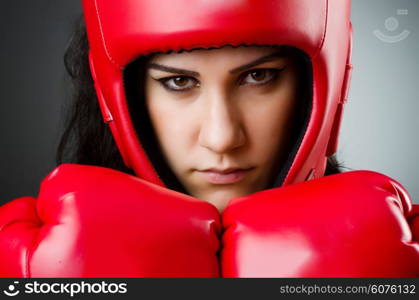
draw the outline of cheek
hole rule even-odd
[[[159,91],[159,89],[155,89],[147,93],[146,99],[147,107],[150,118],[158,140],[163,152],[169,163],[175,171],[186,162],[189,148],[191,144],[193,133],[193,125],[188,110],[181,109],[176,101],[167,97],[164,92]]]
[[[294,129],[294,125],[295,111],[297,105],[295,87],[291,83],[285,88],[280,88],[275,90],[270,93],[254,96],[251,106],[251,110],[248,106],[244,110],[251,113],[245,113],[245,121],[250,142],[252,146],[255,156],[262,160],[271,160],[289,150],[289,140]]]

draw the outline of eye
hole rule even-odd
[[[257,84],[255,85],[268,83],[276,79],[281,69],[255,69],[245,73],[240,83],[243,84]]]
[[[188,90],[194,87],[199,87],[199,83],[195,78],[186,76],[178,76],[174,77],[168,77],[160,79],[158,79],[163,85],[166,88],[173,91],[183,91]]]

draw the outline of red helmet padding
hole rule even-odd
[[[323,0],[232,0],[228,1],[214,0],[120,0],[116,1],[102,0],[82,0],[90,48],[90,63],[100,104],[105,121],[109,122],[115,140],[127,166],[133,168],[138,176],[154,183],[163,185],[140,144],[130,117],[127,104],[123,82],[123,73],[125,66],[139,57],[150,53],[203,48],[221,47],[227,45],[287,45],[297,47],[306,53],[311,59],[313,71],[313,91],[312,110],[306,133],[284,181],[283,185],[307,180],[308,173],[320,178],[324,173],[327,155],[331,155],[335,150],[342,106],[336,113],[342,95],[346,95],[347,83],[343,84],[344,78],[348,78],[350,58],[350,0],[331,1]]]

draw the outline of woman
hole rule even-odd
[[[279,172],[297,139],[305,125],[309,106],[311,71],[307,57],[295,48],[263,46],[235,47],[228,46],[217,49],[165,54],[156,54],[141,58],[130,65],[125,72],[125,81],[130,108],[136,121],[141,141],[160,176],[170,188],[183,192],[213,203],[221,212],[230,198],[254,192],[275,184],[272,180]],[[90,75],[87,55],[78,55],[89,51],[83,21],[67,52],[67,67],[80,90],[75,96],[75,105],[58,153],[58,163],[68,162],[101,165],[129,172],[124,165],[110,135],[109,128],[98,118],[86,117],[84,112],[90,103],[100,115],[98,102],[93,92],[93,83]],[[337,161],[330,157],[327,171],[331,174],[339,171]],[[188,141],[193,139],[197,151],[195,161],[191,157],[193,149],[188,148]],[[76,152],[71,152],[75,145],[70,144],[70,135],[80,139],[76,144],[80,149]],[[217,90],[230,92],[221,94],[207,98],[207,94]],[[98,153],[92,139],[103,145],[100,149],[108,149]],[[87,118],[96,123],[85,127],[82,120]],[[193,171],[180,170],[185,168],[179,165],[186,162]],[[189,110],[185,107],[184,102],[194,103]],[[194,131],[200,131],[196,137]]]
[[[60,157],[75,136],[77,145],[74,162],[104,166],[109,168],[68,165],[59,166],[44,182],[38,199],[22,198],[2,209],[3,224],[11,224],[25,207],[25,216],[37,230],[29,233],[27,227],[11,228],[5,241],[16,240],[13,236],[16,230],[24,237],[0,250],[17,257],[4,263],[3,273],[9,276],[224,276],[232,277],[279,276],[295,277],[314,276],[417,276],[419,272],[419,257],[416,233],[418,222],[406,191],[395,181],[383,175],[371,172],[352,172],[321,178],[338,170],[330,159],[335,151],[341,116],[346,99],[350,74],[350,1],[232,1],[227,3],[198,1],[193,4],[182,1],[87,1],[83,2],[89,44],[88,50],[74,40],[75,47],[82,50],[81,67],[88,60],[92,79],[86,69],[80,69],[87,94],[80,94],[60,149]],[[92,92],[93,81],[102,117],[112,132],[118,151],[103,124],[99,125],[97,105]],[[108,168],[131,172],[143,180],[114,171]],[[385,235],[376,234],[377,230],[386,231]],[[94,235],[97,230],[106,234]]]

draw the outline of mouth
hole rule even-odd
[[[197,173],[206,181],[213,184],[231,184],[236,183],[244,179],[254,168],[236,168],[220,169],[210,168],[212,169],[198,170],[197,169]]]

